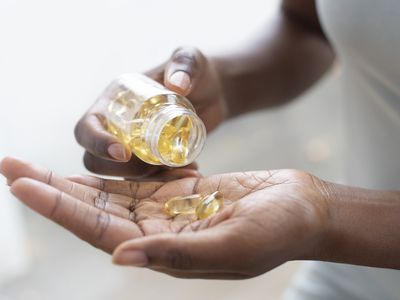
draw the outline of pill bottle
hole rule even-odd
[[[135,73],[122,75],[111,83],[104,92],[103,99],[112,99],[106,110],[107,129],[112,133],[136,156],[147,163],[155,165],[163,165],[171,167],[181,167],[192,163],[200,153],[204,145],[206,137],[206,130],[203,122],[196,114],[195,109],[187,98],[169,90],[157,82],[141,74]]]

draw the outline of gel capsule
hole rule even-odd
[[[180,196],[174,197],[170,199],[166,202],[164,206],[166,211],[169,216],[174,217],[180,214],[193,214],[196,212],[196,208],[204,197],[205,196],[203,196],[199,194],[195,194],[191,195],[185,196]]]
[[[224,199],[222,193],[221,193],[217,191],[205,197],[203,197],[203,198],[197,206],[197,207],[195,211],[196,214],[198,219],[204,219],[212,216],[222,209],[224,204]]]

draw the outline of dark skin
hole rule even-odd
[[[85,165],[96,173],[127,177],[131,180],[108,180],[87,176],[64,178],[15,158],[5,158],[0,165],[0,171],[8,179],[12,193],[31,208],[76,234],[80,238],[113,255],[116,264],[145,267],[178,277],[239,279],[257,276],[289,260],[310,259],[400,269],[400,221],[400,192],[366,190],[327,182],[303,171],[282,170],[223,174],[200,178],[195,166],[172,170],[144,164],[123,149],[108,148],[120,142],[105,130],[103,111],[109,100],[106,96],[99,99],[78,124],[75,131],[78,142],[86,148]],[[247,49],[222,57],[206,57],[195,49],[179,48],[166,63],[146,73],[169,88],[189,97],[210,132],[224,120],[251,111],[287,103],[314,83],[331,65],[334,55],[319,23],[314,1],[287,0],[282,2],[282,9],[267,27],[261,39]],[[170,197],[195,193],[208,193],[220,190],[228,202],[222,211],[208,219],[196,221],[189,216],[167,217],[162,206]]]

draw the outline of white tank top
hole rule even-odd
[[[400,189],[400,0],[317,0],[318,13],[324,29],[338,56],[342,71],[341,77],[343,90],[343,107],[345,111],[345,168],[347,184],[378,189]],[[321,299],[340,300],[338,299],[387,300],[400,299],[400,271],[329,263],[312,262],[307,264],[297,277],[293,289],[288,292],[285,299],[308,300]]]
[[[344,106],[346,117],[346,169],[348,184],[379,189],[400,189],[400,0],[318,0],[318,6],[320,19],[327,35],[336,50],[343,69],[342,78],[343,82]]]

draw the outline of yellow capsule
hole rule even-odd
[[[166,212],[169,216],[174,217],[180,214],[194,214],[198,205],[204,197],[205,196],[203,196],[199,194],[191,194],[193,195],[183,196],[178,196],[171,198],[165,203],[164,207]]]
[[[204,219],[212,216],[222,209],[224,204],[224,199],[222,193],[221,193],[217,191],[205,197],[204,197],[198,205],[195,211],[198,219]]]

